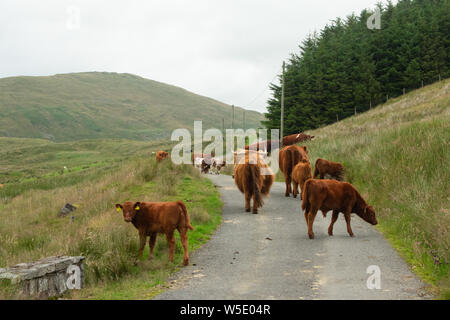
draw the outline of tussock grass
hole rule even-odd
[[[176,269],[182,263],[182,247],[177,244],[174,264],[167,262],[167,247],[164,236],[160,236],[155,251],[155,259],[149,262],[134,264],[138,249],[138,233],[132,225],[124,222],[122,214],[115,211],[114,204],[126,201],[162,201],[185,200],[189,212],[194,212],[196,230],[189,232],[190,250],[197,248],[210,236],[220,222],[221,202],[217,191],[209,181],[202,178],[191,165],[177,166],[168,161],[157,164],[150,152],[146,152],[137,158],[117,163],[115,168],[89,180],[70,186],[62,186],[49,190],[27,190],[13,198],[3,198],[0,209],[0,266],[7,266],[22,262],[32,261],[52,255],[86,255],[85,270],[87,288],[72,295],[76,298],[102,298],[102,292],[99,288],[115,288],[114,282],[126,280],[136,284],[133,279],[145,280],[150,284],[162,283],[165,277]],[[58,211],[68,202],[77,205],[77,210],[67,217],[57,217]],[[0,288],[0,297],[11,297],[10,289]],[[117,294],[112,290],[110,298],[119,298],[124,295]],[[130,292],[127,298],[139,298]],[[155,278],[150,275],[142,275],[149,270]]]

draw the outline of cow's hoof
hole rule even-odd
[[[294,198],[298,197],[296,196],[298,195],[293,195]]]
[[[189,265],[189,259],[184,259],[183,262],[184,267],[185,266]]]
[[[312,234],[308,234],[309,238],[310,239],[314,239],[314,233]]]
[[[331,236],[333,236],[333,232],[328,231],[328,235]]]
[[[353,233],[348,235],[350,235],[350,237],[354,237],[354,234]]]
[[[290,197],[290,195],[291,194],[287,193],[286,192],[285,197]]]
[[[251,213],[255,214],[258,214],[258,211],[254,211]]]
[[[250,212],[252,210],[249,208],[244,210],[247,212]]]

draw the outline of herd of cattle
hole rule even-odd
[[[369,206],[357,190],[349,183],[342,181],[344,176],[344,167],[339,163],[319,158],[315,163],[314,174],[309,160],[307,147],[295,145],[300,142],[313,139],[315,137],[301,133],[283,137],[283,147],[279,152],[279,167],[284,175],[286,187],[284,196],[289,197],[292,192],[294,199],[299,194],[302,201],[302,207],[308,230],[309,239],[314,239],[313,225],[316,214],[320,210],[325,218],[328,211],[332,211],[332,218],[328,230],[329,236],[333,235],[333,227],[341,211],[344,215],[350,237],[354,236],[350,225],[351,213],[355,213],[365,221],[373,225],[377,224],[374,207]],[[193,230],[185,204],[181,201],[175,202],[127,202],[115,205],[118,212],[122,211],[125,222],[130,222],[138,229],[140,241],[139,256],[141,258],[148,236],[150,249],[149,259],[153,258],[153,251],[158,233],[165,234],[169,247],[169,261],[173,261],[175,246],[174,230],[178,230],[184,251],[183,265],[188,265],[189,261],[187,231]],[[234,153],[234,163],[233,178],[238,188],[244,195],[246,211],[256,214],[263,205],[263,198],[269,195],[275,176],[266,162],[266,157],[272,152],[271,147],[279,148],[278,142],[268,140],[249,145]],[[193,165],[199,168],[202,173],[208,173],[211,169],[214,173],[218,173],[226,164],[225,160],[212,154],[192,154],[191,160]],[[160,162],[169,157],[169,153],[159,150],[156,154],[156,160]],[[252,199],[254,208],[250,208]],[[328,177],[333,179],[323,179]]]

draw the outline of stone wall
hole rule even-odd
[[[43,299],[60,296],[68,290],[79,289],[83,286],[84,282],[83,261],[85,258],[81,256],[74,257],[66,256],[53,256],[31,263],[24,263],[18,264],[12,267],[0,269],[0,279],[9,279],[12,284],[18,284],[21,290],[20,295],[24,298],[32,298]]]

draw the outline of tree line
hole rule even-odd
[[[400,94],[449,77],[450,0],[399,0],[395,5],[390,1],[385,4],[379,3],[381,29],[369,29],[366,22],[374,13],[364,9],[359,15],[352,14],[345,19],[337,18],[319,32],[311,33],[299,46],[299,53],[292,54],[286,63],[285,80],[285,135],[330,124],[359,112],[363,112]],[[281,94],[281,84],[270,83],[271,96],[268,101],[265,126],[270,129],[280,128]]]

